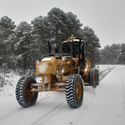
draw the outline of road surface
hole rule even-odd
[[[35,105],[29,108],[23,108],[19,106],[14,96],[10,97],[1,97],[0,100],[0,125],[125,125],[125,66],[116,66],[113,70],[108,73],[100,82],[99,87],[98,85],[95,89],[89,86],[85,86],[84,89],[84,98],[83,103],[81,107],[77,109],[71,109],[67,104],[65,97],[65,93],[54,92],[40,93],[38,100]]]

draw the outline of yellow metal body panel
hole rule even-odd
[[[46,57],[42,59],[40,63],[36,63],[36,74],[51,74],[55,75],[56,73],[56,58],[54,57]]]
[[[88,57],[87,57],[85,65],[84,74],[84,80],[85,82],[89,82],[89,73],[91,69],[91,59]]]
[[[86,66],[85,67],[87,70],[88,71],[92,70],[91,69],[91,59],[88,57],[87,56],[86,62]]]
[[[54,83],[55,82],[54,77],[52,74],[42,74],[42,83],[46,82],[50,83]]]
[[[61,64],[62,60],[63,59],[56,59],[56,65]]]

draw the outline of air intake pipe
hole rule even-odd
[[[49,40],[48,43],[49,53],[51,53],[51,48]]]

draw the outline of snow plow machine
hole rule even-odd
[[[21,106],[25,107],[29,107],[35,104],[36,101],[38,96],[38,92],[48,91],[52,91],[65,92],[66,96],[67,104],[68,102],[69,107],[73,108],[77,108],[81,106],[82,104],[83,99],[84,95],[84,85],[89,84],[87,85],[92,86],[95,88],[99,83],[99,74],[98,69],[94,68],[91,67],[91,62],[90,58],[85,56],[85,43],[82,39],[78,38],[73,38],[72,36],[69,40],[62,42],[62,44],[63,54],[60,54],[56,53],[58,49],[55,49],[55,54],[52,54],[51,51],[50,43],[48,41],[49,49],[49,54],[45,55],[42,59],[36,60],[35,61],[36,70],[36,74],[41,75],[42,79],[42,83],[37,83],[35,78],[31,76],[24,76],[20,78],[16,86],[16,97],[17,101]]]

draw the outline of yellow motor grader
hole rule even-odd
[[[62,44],[63,54],[57,54],[59,53],[52,54],[51,51],[50,44],[48,41],[49,49],[49,54],[46,55],[41,59],[35,61],[36,69],[36,74],[37,74],[41,75],[42,79],[42,83],[37,83],[34,77],[30,76],[24,76],[20,78],[16,86],[16,97],[17,101],[20,105],[24,107],[28,107],[34,105],[37,99],[38,93],[39,92],[48,91],[52,91],[65,92],[68,105],[72,108],[77,108],[81,106],[83,98],[84,92],[84,84],[87,83],[95,88],[99,83],[99,73],[97,69],[91,67],[91,62],[90,58],[86,57],[84,47],[85,49],[85,43],[82,39],[78,38],[73,38],[72,36],[69,40],[62,42]],[[57,53],[57,49],[55,49],[56,51]]]

